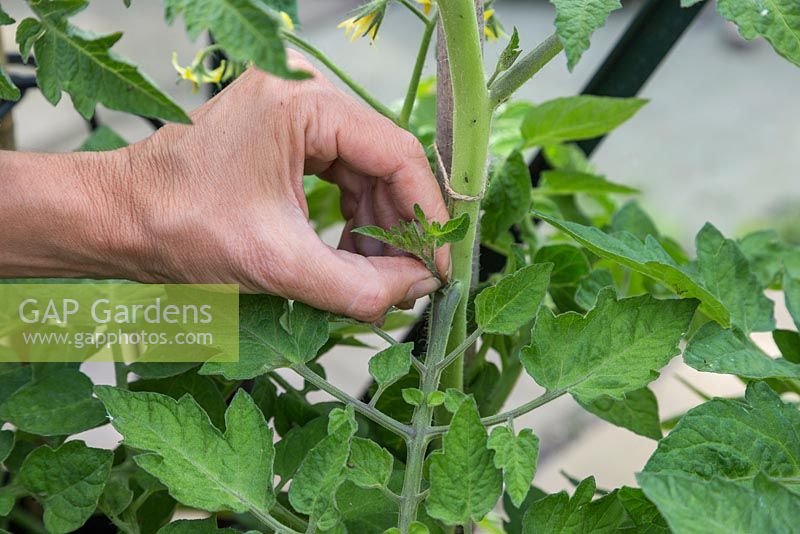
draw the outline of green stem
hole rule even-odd
[[[269,527],[277,534],[302,534],[302,533],[288,527],[277,520],[268,513],[257,509],[251,510],[252,515],[254,516],[265,525]]]
[[[277,500],[271,511],[275,518],[291,527],[300,531],[305,531],[308,527],[308,523],[296,515],[280,503]]]
[[[568,387],[546,392],[542,395],[514,409],[495,415],[482,418],[481,421],[484,425],[489,426],[515,419],[548,403],[566,394],[573,385]]]
[[[438,19],[436,9],[429,18],[425,18],[426,24],[407,91],[402,109],[397,124],[404,128],[408,128],[410,117],[415,103],[423,69],[428,53],[433,33],[436,27]]]
[[[387,332],[375,325],[371,323],[367,325],[370,330],[377,335],[387,342],[391,345],[396,345],[400,343],[397,340]]]
[[[477,227],[481,195],[485,187],[489,137],[491,122],[491,112],[485,81],[481,42],[474,0],[450,0],[439,4],[452,81],[453,99],[453,140],[452,167],[449,178],[452,191],[465,198],[452,198],[450,208],[452,218],[467,214],[470,219],[470,226],[464,239],[451,246],[452,279],[461,283],[462,298],[457,311],[448,343],[448,350],[453,351],[464,341],[467,335],[467,302],[473,276],[473,255],[477,233]],[[463,356],[455,359],[442,375],[442,387],[463,390]]]
[[[414,433],[406,440],[407,450],[406,466],[400,504],[399,526],[401,533],[406,534],[411,523],[416,520],[417,512],[420,501],[420,492],[423,468],[427,449],[430,441],[429,430],[433,418],[434,410],[426,401],[415,408],[411,423]],[[426,368],[420,379],[420,388],[423,392],[423,398],[427,399],[430,393],[438,389],[440,374],[439,363],[444,359],[449,328],[457,308],[461,293],[457,284],[448,286],[432,295]]]
[[[463,354],[471,346],[472,346],[483,333],[483,329],[479,328],[469,336],[455,349],[449,353],[439,365],[440,368],[445,368],[457,358]]]
[[[298,36],[292,32],[286,31],[282,33],[285,40],[301,49],[315,58],[323,64],[363,100],[380,113],[395,122],[398,120],[396,115],[386,106],[355,81],[345,72],[329,57],[323,52],[308,42]]]
[[[422,11],[409,0],[399,0],[401,4],[408,8],[412,13],[423,21],[427,23],[429,19]]]
[[[338,400],[348,405],[352,405],[355,410],[371,420],[392,431],[404,438],[407,438],[414,433],[411,427],[400,422],[377,409],[346,393],[327,381],[319,375],[303,364],[293,365],[292,369],[306,380],[321,390],[326,392]]]
[[[554,33],[534,49],[520,59],[509,69],[494,81],[490,89],[490,100],[492,109],[509,99],[513,93],[529,80],[559,53],[563,50],[563,46],[559,38]]]

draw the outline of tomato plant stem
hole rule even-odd
[[[441,369],[438,364],[444,359],[449,328],[457,309],[461,293],[457,283],[446,287],[432,296],[432,309],[429,325],[428,347],[425,370],[420,379],[420,388],[423,393],[423,401],[415,408],[411,425],[414,430],[413,434],[406,440],[407,450],[406,468],[400,502],[399,528],[402,533],[406,534],[410,525],[416,518],[420,497],[422,474],[427,449],[430,441],[429,432],[434,410],[427,402],[429,394],[438,389]]]
[[[319,61],[334,74],[364,101],[380,113],[395,122],[398,121],[397,116],[386,106],[370,93],[362,86],[354,80],[328,56],[310,43],[298,36],[293,32],[285,31],[283,35],[286,41],[296,46],[310,55]]]
[[[440,4],[441,19],[450,68],[453,97],[453,138],[452,167],[446,187],[451,197],[450,209],[452,217],[458,217],[466,213],[470,219],[470,226],[464,239],[451,247],[452,279],[461,283],[462,297],[453,324],[448,343],[448,350],[455,350],[467,337],[467,302],[473,275],[473,259],[481,197],[485,187],[491,114],[485,80],[482,48],[474,0],[452,0]],[[463,356],[459,356],[444,370],[441,387],[463,389]]]
[[[422,11],[409,0],[400,0],[398,1],[407,8],[416,16],[427,23],[428,18],[423,11]]]
[[[437,24],[437,12],[434,7],[434,11],[429,18],[426,18],[426,24],[409,84],[402,109],[397,123],[404,128],[408,128],[410,118],[416,99],[422,73],[429,50],[432,36]]]

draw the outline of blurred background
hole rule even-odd
[[[776,55],[765,41],[746,42],[708,4],[639,95],[652,101],[633,119],[608,138],[591,158],[610,180],[641,189],[641,203],[665,232],[693,250],[692,239],[704,222],[711,221],[726,235],[737,236],[757,228],[775,228],[792,241],[800,241],[800,69]],[[654,442],[608,424],[580,410],[570,398],[561,398],[522,420],[517,427],[530,426],[542,438],[542,453],[535,483],[549,491],[572,487],[560,470],[579,478],[595,474],[600,488],[634,483],[634,475],[654,449]],[[364,39],[351,44],[337,25],[358,0],[299,0],[301,32],[385,103],[401,99],[414,61],[421,26],[402,6],[392,4],[374,46]],[[194,94],[189,83],[176,84],[177,76],[169,61],[174,50],[183,64],[188,64],[205,42],[188,42],[181,21],[171,27],[164,24],[162,2],[135,0],[130,10],[120,0],[92,2],[90,9],[72,19],[75,25],[99,33],[122,31],[126,34],[113,50],[130,58],[187,110],[202,104],[204,93]],[[18,149],[29,151],[68,152],[80,146],[90,132],[65,95],[58,107],[52,108],[37,91],[31,91],[14,111]],[[626,1],[624,9],[612,14],[606,26],[594,34],[592,45],[572,74],[567,71],[564,55],[557,58],[517,95],[534,102],[579,93],[640,6],[638,1]],[[683,378],[711,395],[737,395],[744,389],[734,377],[696,373],[676,359],[654,386],[665,419],[702,401],[682,383]],[[522,48],[528,50],[553,32],[554,10],[545,0],[496,0],[496,14],[509,32],[514,25],[520,30]],[[341,347],[323,359],[331,380],[355,394],[368,384],[367,363],[371,351]],[[101,108],[99,118],[131,142],[143,139],[153,131],[143,120]],[[542,389],[529,380],[521,381],[508,404],[514,406],[540,393]],[[101,428],[83,435],[94,446],[114,446],[117,438],[110,428]],[[112,383],[114,372],[99,363],[87,369],[97,383]],[[20,21],[28,11],[22,0],[3,0],[3,8]],[[775,294],[778,328],[792,328],[780,294]],[[502,41],[487,44],[487,65],[492,66],[506,43]],[[768,334],[755,338],[771,354],[778,352]],[[7,26],[2,30],[5,48],[10,51],[15,29]],[[426,72],[433,74],[434,60],[429,59]]]

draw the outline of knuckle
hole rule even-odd
[[[382,317],[391,304],[389,296],[385,289],[378,283],[374,282],[363,286],[351,303],[349,312],[352,316],[364,319],[370,321],[376,320]]]

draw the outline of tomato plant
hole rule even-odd
[[[777,328],[766,289],[782,289],[788,309],[800,329],[800,251],[767,230],[731,240],[709,223],[698,233],[694,255],[660,232],[631,196],[637,191],[604,178],[574,142],[604,135],[631,119],[646,101],[594,96],[564,97],[537,104],[512,100],[514,92],[563,51],[571,70],[589,46],[590,36],[620,4],[617,0],[555,0],[555,33],[529,52],[520,51],[517,28],[509,36],[490,0],[370,0],[341,23],[350,38],[378,39],[381,25],[391,23],[390,7],[410,9],[422,24],[420,45],[406,96],[396,107],[379,102],[301,34],[293,0],[165,0],[167,21],[182,17],[191,37],[208,31],[216,42],[177,73],[194,84],[226,82],[250,65],[301,84],[308,74],[288,67],[284,46],[291,45],[316,58],[368,104],[420,138],[441,178],[452,218],[446,225],[427,221],[422,214],[393,228],[364,227],[356,231],[416,255],[435,272],[434,250],[449,243],[453,268],[446,285],[432,295],[422,351],[388,333],[409,323],[399,311],[391,313],[382,329],[271,296],[241,296],[239,363],[117,365],[117,387],[96,386],[73,364],[0,365],[0,420],[11,424],[0,432],[0,528],[22,531],[72,532],[101,515],[124,533],[232,532],[240,528],[281,532],[470,532],[476,527],[511,532],[794,532],[800,520],[800,411],[785,395],[800,394],[800,333]],[[134,66],[111,51],[119,35],[95,36],[73,26],[69,18],[88,6],[88,0],[28,0],[33,15],[18,24],[17,41],[23,58],[36,57],[38,87],[54,105],[66,91],[82,117],[91,118],[97,105],[167,121],[188,122],[187,114]],[[516,427],[514,419],[569,394],[585,409],[613,424],[658,441],[658,447],[636,477],[639,486],[600,490],[592,477],[577,482],[574,491],[549,494],[534,486],[540,440],[533,429]],[[748,384],[744,398],[710,398],[675,421],[663,423],[650,384],[673,358],[682,353],[684,362],[699,371],[735,375]],[[800,4],[795,0],[718,0],[717,9],[748,39],[763,37],[786,60],[800,66]],[[362,399],[346,393],[325,377],[326,353],[335,345],[359,344],[361,335],[377,333],[386,345],[368,363],[374,384]],[[435,82],[421,78],[437,25],[448,61],[438,75],[451,79],[452,134],[443,147],[437,135]],[[309,176],[305,185],[318,230],[335,223],[335,190]],[[67,437],[109,422],[125,439],[115,451],[96,449]],[[482,283],[474,277],[479,243],[506,257],[505,270]],[[511,389],[524,371],[546,390],[543,394],[504,412]],[[533,148],[542,150],[550,166],[533,189],[526,161]],[[508,40],[496,66],[487,72],[482,53],[483,38]],[[771,357],[750,339],[752,332],[771,332],[782,357]],[[211,513],[208,519],[169,522],[177,505]],[[99,130],[86,146],[98,149],[121,143],[112,131]],[[9,77],[0,70],[0,97],[10,101],[20,96]],[[206,57],[223,50],[226,61],[207,68]],[[304,379],[300,388],[285,380],[287,371]],[[313,402],[314,391],[326,392],[333,401]],[[14,20],[1,9],[0,25]]]

